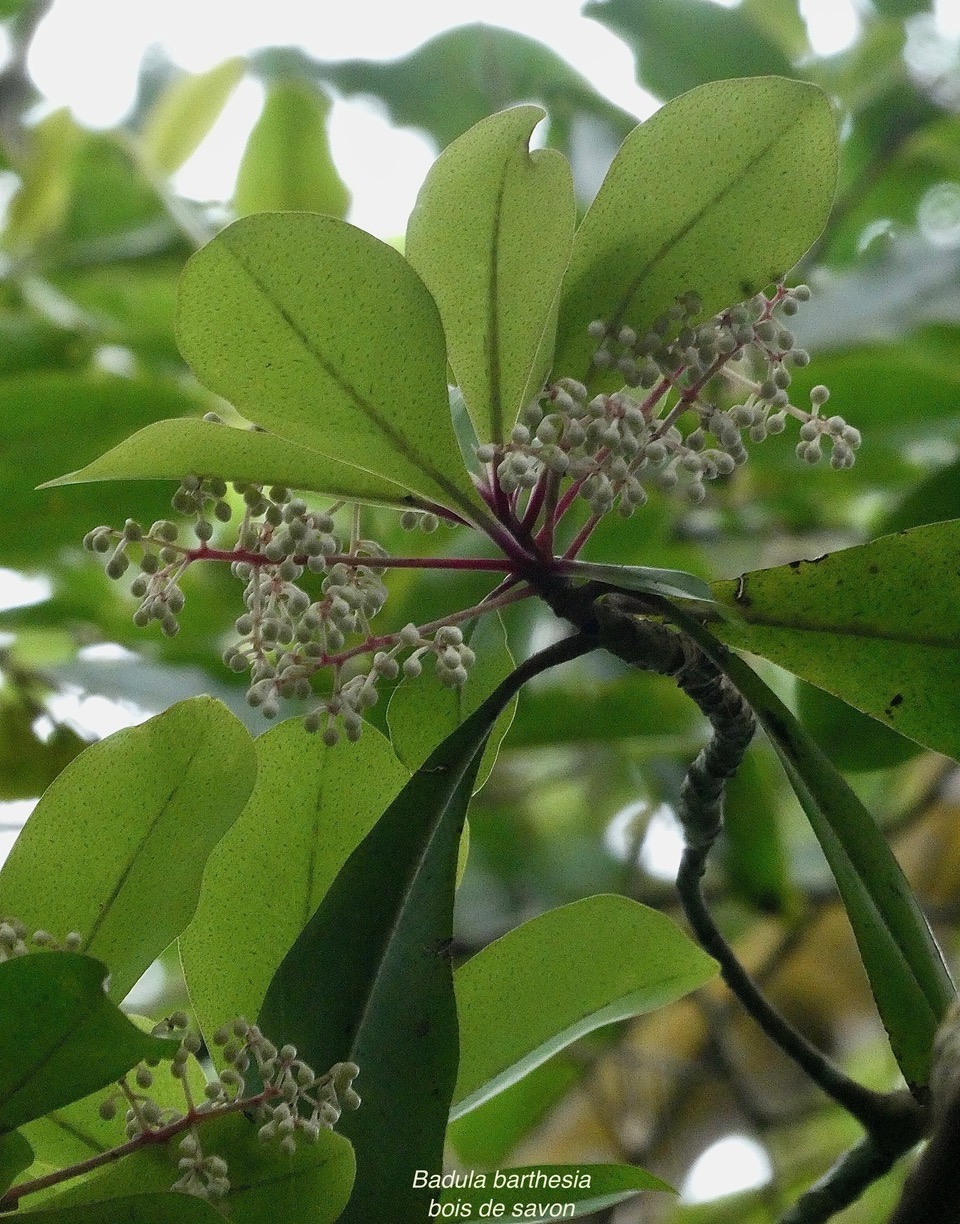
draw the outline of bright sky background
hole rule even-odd
[[[263,4],[230,4],[212,0],[58,0],[38,31],[30,61],[31,73],[51,105],[69,105],[80,122],[92,126],[111,126],[121,118],[132,101],[139,61],[150,44],[162,44],[174,61],[190,71],[201,71],[230,56],[263,46],[298,44],[315,57],[391,59],[403,55],[445,28],[475,21],[508,27],[547,42],[613,101],[642,118],[650,114],[656,103],[635,84],[632,56],[623,43],[600,24],[580,16],[581,0],[368,0],[342,4],[276,0]],[[330,122],[334,161],[355,195],[351,221],[385,238],[402,232],[419,186],[436,153],[417,132],[393,130],[369,103],[337,102]],[[244,141],[258,114],[262,96],[258,84],[248,80],[239,87],[211,136],[177,178],[178,189],[198,199],[224,199],[230,194]],[[815,47],[823,55],[839,49],[854,39],[858,26],[853,0],[801,0]]]

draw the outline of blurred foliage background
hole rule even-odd
[[[223,698],[256,733],[263,729],[219,658],[239,605],[239,587],[222,571],[191,572],[182,632],[172,641],[133,629],[131,600],[79,551],[82,534],[98,523],[162,517],[173,489],[159,485],[84,485],[35,492],[36,484],[80,466],[146,422],[218,407],[179,360],[173,328],[177,276],[187,255],[230,218],[263,209],[311,209],[343,216],[350,199],[327,147],[328,113],[333,96],[372,95],[395,124],[423,130],[440,148],[487,114],[514,103],[540,101],[550,112],[543,138],[570,158],[581,206],[586,206],[619,142],[636,122],[547,46],[510,30],[474,24],[448,30],[397,61],[317,61],[295,46],[267,47],[192,77],[155,55],[143,64],[135,106],[114,130],[86,130],[66,111],[45,109],[28,73],[29,46],[49,4],[2,0],[0,18],[11,50],[0,76],[0,168],[12,186],[0,238],[0,566],[47,580],[41,602],[0,612],[0,837],[9,842],[33,800],[86,740],[68,712],[97,697],[135,704],[134,718],[204,690]],[[627,523],[605,523],[590,541],[588,558],[689,569],[710,579],[801,558],[960,513],[960,56],[924,0],[861,0],[859,37],[841,54],[815,55],[796,0],[745,0],[731,8],[700,0],[590,0],[583,14],[611,29],[635,54],[637,81],[662,101],[712,78],[774,73],[818,82],[834,100],[842,144],[841,182],[831,225],[794,275],[816,291],[793,329],[814,360],[796,376],[801,403],[808,384],[827,383],[838,411],[864,432],[860,458],[848,473],[801,468],[790,447],[769,442],[695,510],[660,497]],[[602,1218],[696,1224],[769,1221],[854,1138],[852,1123],[820,1098],[716,989],[578,1044],[450,1128],[450,1159],[477,1166],[594,1160],[634,1160],[689,1191],[685,1202],[652,1195]],[[542,910],[596,891],[618,891],[670,911],[678,845],[671,813],[685,765],[705,739],[705,724],[669,684],[597,657],[548,675],[524,694],[495,771],[474,804],[470,861],[458,901],[458,958]],[[850,1070],[884,1088],[895,1074],[828,872],[768,748],[758,741],[730,791],[725,839],[708,884],[714,908],[742,954],[795,1023]],[[824,694],[767,670],[884,825],[952,956],[960,917],[960,778],[955,767]],[[175,195],[170,178],[198,146],[244,74],[262,82],[266,98],[241,160],[232,199],[203,204]],[[444,613],[488,588],[481,575],[462,579],[399,571],[384,615],[392,627]],[[690,1201],[730,1182],[688,1174],[707,1150],[727,1173],[749,1154],[758,1186],[729,1197]],[[558,631],[544,614],[521,608],[506,623],[516,657]],[[841,1218],[848,1223],[883,1220],[898,1190],[896,1172]],[[374,533],[392,552],[408,545],[393,515],[377,512]],[[471,545],[445,529],[418,542],[420,551],[455,551]],[[153,1005],[163,1008],[179,989],[171,965]]]

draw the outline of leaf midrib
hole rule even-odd
[[[630,284],[616,310],[610,325],[614,329],[620,325],[635,296],[650,273],[691,231],[701,221],[708,211],[717,205],[746,178],[752,169],[776,147],[805,116],[806,106],[787,123],[751,158],[745,163],[735,176],[731,177],[724,187],[711,196],[680,230],[666,240],[648,261]]]
[[[255,287],[288,327],[304,350],[373,426],[382,432],[392,445],[413,467],[443,490],[458,506],[472,517],[476,517],[477,509],[472,500],[464,496],[457,486],[423,457],[421,453],[412,447],[406,437],[394,428],[382,414],[314,344],[283,304],[273,294],[269,287],[230,245],[224,240],[224,248]]]

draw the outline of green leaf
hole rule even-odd
[[[476,662],[471,669],[468,683],[454,690],[439,683],[433,669],[420,677],[403,679],[391,696],[387,714],[391,742],[400,761],[412,772],[421,766],[430,754],[512,671],[514,666],[501,616],[497,614],[480,618],[467,627],[464,640],[476,654]],[[515,698],[498,718],[486,746],[477,775],[476,791],[482,787],[494,766],[500,747],[511,726],[518,702]]]
[[[752,295],[789,270],[822,230],[833,198],[837,162],[835,124],[826,95],[811,85],[775,77],[707,83],[669,103],[626,138],[578,232],[562,292],[555,365],[560,373],[581,378],[589,371],[595,342],[586,334],[589,323],[598,319],[643,330],[683,292],[697,291],[707,315]]]
[[[780,758],[783,768],[805,811],[837,883],[880,1014],[899,1065],[909,1084],[924,1085],[929,1076],[933,1038],[955,991],[941,953],[913,893],[880,830],[849,786],[780,700],[743,660],[728,650],[691,617],[675,608],[671,617],[689,633],[750,703]]]
[[[773,754],[766,745],[753,742],[736,773],[727,783],[724,801],[722,852],[724,868],[734,892],[761,913],[784,914],[794,899],[787,867],[787,857],[774,798],[783,786],[782,777]]]
[[[21,246],[27,247],[47,237],[63,223],[71,198],[74,161],[84,136],[67,108],[59,108],[36,123],[26,135],[26,153],[19,168],[20,185],[10,202],[5,229],[5,240],[15,248]]]
[[[26,1171],[25,1179],[41,1177],[53,1170],[65,1168],[97,1156],[126,1142],[124,1111],[118,1111],[110,1121],[102,1119],[98,1111],[106,1093],[102,1089],[26,1123],[21,1131],[34,1149],[35,1163]],[[183,1111],[184,1103],[183,1084],[164,1069],[155,1072],[149,1094],[161,1109]],[[194,1100],[202,1099],[207,1077],[197,1060],[191,1059],[186,1066],[187,1080]],[[23,1203],[31,1208],[43,1206],[62,1192],[62,1184],[35,1191]],[[128,1018],[143,1032],[150,1033],[155,1021],[145,1017],[128,1014]]]
[[[889,726],[865,714],[821,689],[795,678],[793,707],[801,723],[836,766],[846,772],[870,771],[895,766],[912,758],[923,750],[917,743],[900,735]]]
[[[71,930],[82,934],[82,949],[111,966],[110,997],[121,999],[155,958],[186,927],[196,906],[203,869],[209,853],[237,817],[252,790],[255,767],[251,741],[241,723],[220,703],[205,696],[182,702],[141,725],[120,731],[87,749],[66,768],[40,800],[0,871],[0,911],[17,916],[29,929],[46,929],[61,937]]]
[[[767,658],[924,745],[958,759],[960,751],[960,569],[950,562],[960,547],[960,520],[922,526],[819,558],[746,574],[736,581],[713,584],[716,598],[739,614],[715,627],[716,635],[730,645]]]
[[[153,419],[205,411],[209,403],[170,380],[147,376],[119,377],[99,374],[40,371],[0,381],[0,483],[15,500],[16,512],[0,516],[0,550],[7,564],[23,561],[35,567],[38,555],[54,556],[62,546],[77,547],[85,531],[103,522],[122,523],[133,507],[147,522],[170,515],[170,489],[132,490],[123,487],[60,489],[55,493],[35,491],[36,486],[90,458]]]
[[[10,1130],[110,1083],[143,1059],[171,1057],[175,1045],[142,1033],[108,999],[103,987],[109,970],[101,962],[69,952],[40,952],[12,958],[0,965],[0,1047],[6,1054],[0,1065],[0,1132]]]
[[[29,1167],[33,1161],[34,1155],[30,1142],[18,1131],[14,1130],[0,1136],[0,1195],[17,1179],[19,1174]]]
[[[530,135],[545,114],[539,107],[521,106],[488,117],[449,146],[434,163],[421,190],[407,228],[406,254],[437,302],[447,338],[449,359],[481,442],[504,440],[521,409],[542,386],[552,358],[555,298],[570,254],[576,212],[568,162],[556,150],[529,151]]]
[[[301,720],[290,719],[255,739],[258,767],[257,782],[245,810],[208,859],[196,915],[179,940],[181,959],[193,1007],[202,1031],[209,1035],[224,1021],[236,1015],[255,1016],[259,1010],[271,978],[322,899],[340,868],[407,780],[408,772],[397,760],[386,738],[369,726],[355,745],[343,740],[332,748],[304,730]],[[286,1033],[268,1034],[282,1044]]]
[[[350,462],[478,519],[486,516],[463,466],[451,422],[445,378],[445,347],[442,327],[435,305],[419,278],[395,249],[337,219],[302,212],[244,217],[223,231],[188,262],[181,281],[178,328],[180,348],[202,383],[231,401],[241,413],[271,431],[325,454],[350,455]]]
[[[440,1202],[470,1204],[474,1214],[489,1201],[505,1204],[510,1217],[542,1222],[562,1217],[558,1207],[563,1207],[562,1218],[576,1218],[612,1207],[644,1190],[673,1192],[673,1188],[645,1170],[627,1164],[597,1164],[593,1165],[543,1165],[502,1169],[491,1173],[474,1173],[474,1187],[483,1179],[480,1188],[446,1189],[438,1196]],[[573,1204],[572,1214],[565,1209]]]
[[[340,93],[374,95],[383,101],[395,126],[414,126],[425,130],[443,147],[494,112],[513,104],[534,101],[544,104],[550,116],[550,144],[572,155],[573,133],[600,131],[604,145],[612,138],[614,146],[636,121],[597,92],[591,83],[548,46],[513,30],[477,23],[446,30],[402,58],[390,61],[350,60],[309,65],[323,79],[331,82]]]
[[[584,6],[583,15],[602,23],[624,40],[637,57],[637,80],[659,98],[670,98],[704,83],[727,78],[763,76],[792,76],[791,64],[777,44],[767,37],[751,17],[738,9],[721,7],[706,0],[658,0],[640,5],[633,0],[594,0]]]
[[[661,595],[667,598],[678,598],[714,602],[714,597],[710,585],[698,577],[683,571],[662,569],[640,566],[632,566],[575,561],[570,566],[568,572],[577,576],[634,591]]]
[[[269,88],[262,112],[250,135],[241,160],[233,201],[233,210],[239,216],[261,211],[314,211],[342,218],[349,207],[350,195],[331,159],[327,136],[327,122],[331,102],[323,92],[299,81],[279,81]]]
[[[148,166],[160,175],[167,176],[177,170],[197,149],[217,119],[245,72],[245,60],[241,57],[232,57],[204,73],[180,75],[164,90],[146,116],[140,136],[140,150]]]
[[[155,422],[138,431],[83,468],[46,483],[42,489],[102,480],[128,480],[181,479],[185,474],[217,475],[227,480],[272,484],[328,494],[333,497],[406,508],[417,504],[417,499],[390,481],[272,434],[193,419],[177,419]]]
[[[197,1197],[172,1193],[136,1194],[103,1201],[69,1207],[58,1206],[47,1210],[29,1211],[29,1198],[21,1210],[31,1224],[218,1224],[223,1218],[211,1204]]]
[[[344,1217],[345,1224],[365,1224],[386,1217],[396,1224],[418,1224],[424,1218],[425,1192],[412,1186],[414,1171],[441,1167],[444,1135],[457,1066],[457,1018],[452,969],[444,952],[451,936],[459,841],[484,744],[494,722],[530,670],[519,669],[431,754],[348,860],[270,984],[258,1021],[262,1029],[293,1043],[311,1066],[324,1066],[349,1058],[361,1067],[360,1090],[365,1099],[359,1112],[341,1117],[340,1127],[355,1144],[358,1166],[357,1188]]]
[[[233,1224],[260,1224],[271,1218],[287,1224],[330,1224],[339,1217],[349,1196],[354,1176],[353,1152],[343,1136],[322,1129],[317,1144],[300,1143],[292,1156],[281,1152],[277,1144],[264,1145],[258,1141],[256,1125],[241,1116],[233,1115],[206,1122],[201,1130],[204,1153],[220,1155],[228,1163],[231,1188],[221,1201],[227,1212],[214,1212],[215,1219],[229,1218]],[[79,1183],[71,1184],[54,1200],[58,1208],[105,1199],[109,1206],[135,1192],[168,1190],[175,1177],[174,1161],[166,1148],[151,1144]],[[166,1195],[177,1203],[191,1201],[191,1195]]]
[[[455,972],[455,984],[460,1027],[460,1064],[451,1117],[457,1118],[524,1075],[565,1046],[599,1027],[660,1007],[699,987],[716,975],[717,966],[665,915],[618,895],[597,895],[557,908],[530,920],[484,948]],[[571,957],[572,947],[581,952]]]

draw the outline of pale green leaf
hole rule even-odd
[[[446,148],[431,168],[408,224],[406,255],[437,301],[447,338],[449,359],[481,442],[504,440],[521,409],[540,388],[551,363],[555,322],[554,303],[572,243],[575,209],[569,164],[557,150],[528,150],[531,133],[546,113],[537,106],[522,106],[503,111],[480,122]]]
[[[714,596],[738,614],[713,627],[714,634],[726,643],[767,658],[860,709],[905,736],[952,757],[960,759],[960,572],[949,560],[960,550],[960,519],[910,529],[815,559],[746,574],[736,581],[713,584]]]
[[[285,211],[308,210],[343,218],[349,205],[350,195],[331,160],[327,136],[327,120],[331,104],[325,94],[302,81],[277,81],[269,88],[262,112],[249,137],[239,168],[233,202],[234,213],[240,216],[262,211]]]
[[[717,974],[717,966],[667,916],[618,895],[598,895],[551,910],[511,931],[476,954],[454,973],[460,1028],[460,1065],[451,1118],[468,1112],[578,1038],[602,1026],[661,1007],[705,983]]]
[[[209,857],[195,917],[180,939],[181,958],[193,1006],[202,1030],[209,1034],[226,1019],[238,1014],[256,1016],[272,976],[318,905],[341,866],[407,780],[408,772],[397,760],[386,738],[369,726],[355,745],[343,740],[332,748],[304,730],[301,720],[289,720],[257,738],[258,781],[243,814]]]
[[[271,484],[323,493],[338,498],[406,508],[418,504],[416,498],[388,480],[265,431],[245,429],[193,419],[182,418],[155,422],[138,431],[81,469],[46,483],[43,488],[105,480],[129,480],[181,479],[189,473],[220,476],[226,480]]]
[[[252,742],[242,724],[220,703],[206,696],[179,703],[141,725],[120,731],[78,755],[45,792],[0,870],[0,912],[16,915],[30,930],[45,929],[60,937],[73,930],[82,936],[81,950],[102,959],[111,968],[110,996],[121,999],[161,951],[184,929],[193,913],[207,856],[241,811],[253,787],[255,764]]]
[[[83,141],[83,133],[65,106],[45,116],[30,129],[26,136],[26,151],[20,169],[20,185],[10,202],[5,226],[5,239],[8,244],[28,246],[46,237],[59,228],[65,218],[72,194],[75,157]]]
[[[232,402],[244,416],[274,433],[327,455],[348,456],[353,463],[474,518],[484,517],[484,510],[463,465],[450,419],[445,373],[446,359],[443,332],[437,309],[420,279],[396,250],[338,219],[305,213],[270,213],[239,219],[189,260],[181,281],[178,326],[180,349],[202,382]]]
[[[246,61],[241,57],[233,57],[207,71],[197,74],[184,74],[173,80],[161,94],[147,115],[140,136],[140,148],[147,165],[163,176],[173,173],[193,154],[208,133],[244,74]]]
[[[614,326],[626,323],[640,331],[673,305],[678,293],[698,292],[707,315],[750,296],[790,270],[822,230],[833,199],[837,161],[835,124],[826,95],[812,85],[775,77],[710,82],[671,101],[626,138],[577,234],[561,297],[555,368],[559,374],[585,378],[597,343],[586,334],[589,323],[599,318]]]

